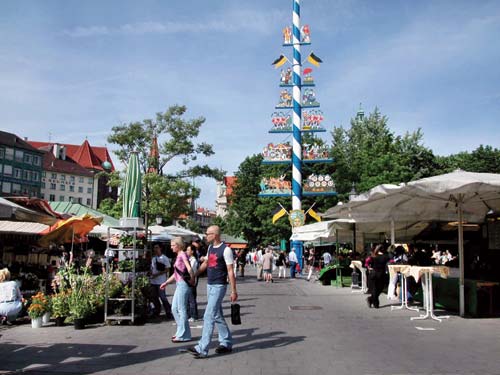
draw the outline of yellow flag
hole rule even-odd
[[[285,64],[288,60],[285,56],[281,54],[281,55],[271,64],[275,66],[275,68],[278,68]]]
[[[272,222],[273,224],[282,217],[286,214],[287,214],[287,211],[283,208],[282,208],[274,214],[272,218]]]
[[[313,53],[311,52],[309,56],[307,58],[308,62],[309,62],[317,67],[319,67],[320,63],[324,62],[322,60],[322,59],[317,56]]]
[[[319,222],[321,221],[321,217],[312,209],[309,209],[308,212],[309,215],[317,221]]]

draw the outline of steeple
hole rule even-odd
[[[358,122],[362,122],[364,119],[364,112],[362,107],[362,103],[360,103],[358,111],[356,115],[356,121]]]

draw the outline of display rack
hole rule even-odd
[[[110,268],[110,262],[106,262],[105,294],[104,317],[106,323],[113,321],[131,321],[133,324],[136,317],[135,310],[135,301],[136,277],[137,275],[136,270],[138,254],[139,251],[147,251],[147,249],[138,249],[137,246],[138,233],[145,232],[145,228],[141,226],[118,226],[114,227],[109,227],[108,230],[107,251],[116,251],[118,254],[118,258],[120,258],[120,254],[125,254],[132,253],[132,270],[126,282],[130,279],[131,281],[131,297],[110,298],[109,293],[109,286],[110,278],[113,272]],[[123,248],[110,248],[111,229],[116,229],[124,232],[128,235],[132,235],[133,239],[131,247]],[[128,315],[124,315],[110,314],[109,311],[114,302],[123,302],[125,301],[129,301],[131,305],[131,313]]]

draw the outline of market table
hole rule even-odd
[[[415,266],[411,266],[408,273],[408,276],[413,276],[417,282],[422,276],[422,283],[423,297],[424,307],[426,312],[417,317],[412,317],[411,320],[421,320],[429,318],[436,320],[440,322],[444,319],[449,318],[449,316],[442,316],[438,317],[434,315],[433,309],[434,307],[432,281],[432,273],[439,273],[442,278],[447,278],[449,274],[449,267],[443,266],[431,266],[425,267]]]
[[[391,280],[397,273],[401,273],[401,288],[400,292],[401,300],[401,306],[391,306],[391,310],[397,310],[406,309],[414,311],[419,311],[418,307],[412,307],[408,306],[407,280],[407,276],[409,276],[411,267],[413,267],[409,265],[393,264],[388,266],[390,276]]]
[[[362,278],[361,279],[362,282],[360,292],[365,293],[367,293],[368,290],[367,285],[367,276],[366,271],[368,270],[362,266],[362,262],[358,260],[352,260],[350,266],[353,270],[357,269],[360,270]],[[353,289],[352,292],[356,292]],[[351,288],[353,287],[351,284]]]

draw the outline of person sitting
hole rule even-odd
[[[6,268],[0,270],[0,320],[1,324],[11,324],[12,321],[16,320],[22,308],[22,295],[20,291],[19,287],[15,281],[10,281],[10,271]]]

